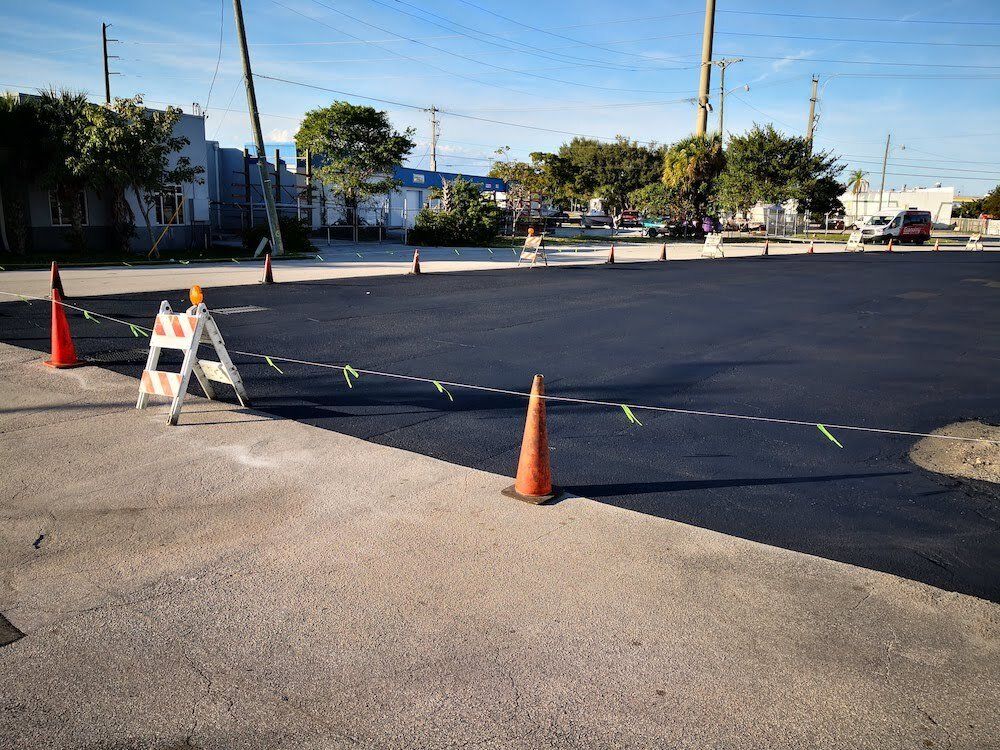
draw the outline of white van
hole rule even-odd
[[[930,238],[933,225],[931,212],[912,209],[903,210],[895,209],[883,211],[867,217],[858,225],[864,242],[887,242],[891,239],[901,243],[911,242],[915,244],[922,244]]]

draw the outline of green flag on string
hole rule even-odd
[[[352,375],[355,379],[359,379],[359,375],[358,371],[348,364],[343,367],[343,373],[348,386],[353,389],[351,378]]]
[[[450,401],[454,401],[453,397],[449,390],[443,386],[439,381],[433,380],[432,382],[435,386],[439,392],[444,394],[448,397]]]
[[[637,418],[635,416],[629,406],[623,404],[620,405],[626,416],[631,424],[635,424],[642,427],[642,422]]]
[[[273,361],[269,356],[265,356],[265,361],[266,359],[267,364],[279,372],[279,374],[283,374],[283,372]]]
[[[823,424],[816,424],[819,431],[840,448],[843,448],[843,446],[827,429]]]

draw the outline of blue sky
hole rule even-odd
[[[572,136],[557,131],[609,137],[620,133],[641,141],[669,142],[692,132],[695,111],[688,99],[696,95],[704,0],[609,2],[534,0],[243,0],[255,73],[349,93],[345,95],[259,78],[256,85],[266,139],[290,141],[304,111],[337,98],[386,108],[397,127],[415,126],[418,140],[410,165],[428,167],[429,115],[400,105],[441,108],[440,169],[483,174],[495,149],[506,145],[519,158],[534,150],[552,150]],[[869,171],[876,186],[887,131],[894,141],[887,186],[946,184],[966,194],[981,194],[1000,181],[1000,55],[1000,4],[994,0],[779,2],[775,0],[719,0],[715,57],[744,57],[727,71],[726,131],[737,134],[756,122],[772,122],[785,132],[804,133],[812,73],[820,76],[821,97],[817,147],[835,150],[852,167]],[[81,89],[101,98],[100,22],[114,24],[114,95],[144,94],[149,104],[208,105],[207,135],[229,146],[250,140],[230,0],[64,2],[37,0],[0,6],[0,88],[27,90],[48,85]],[[390,100],[396,104],[373,103],[356,95]],[[717,71],[713,71],[713,98],[717,92]]]

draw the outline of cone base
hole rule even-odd
[[[540,505],[555,499],[563,494],[560,489],[553,487],[550,494],[538,496],[526,495],[516,492],[515,485],[511,486],[501,491],[502,495],[516,499],[531,504]]]
[[[87,365],[89,363],[83,360],[78,360],[72,363],[56,363],[51,360],[41,362],[44,366],[56,369],[68,369]]]

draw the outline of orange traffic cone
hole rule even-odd
[[[933,251],[937,252],[940,251],[940,241],[936,239]]]
[[[263,276],[260,283],[265,284],[273,284],[274,282],[272,271],[271,258],[271,254],[267,253],[265,256],[265,262]]]
[[[51,358],[42,364],[55,368],[70,368],[86,364],[77,358],[69,326],[62,303],[62,296],[57,288],[53,288],[51,294],[52,298],[51,307]]]
[[[550,460],[547,436],[544,393],[544,377],[537,373],[534,377],[528,404],[526,422],[518,464],[516,479],[514,485],[502,491],[504,495],[534,504],[541,504],[554,498],[561,493],[552,486]]]
[[[607,264],[615,264],[615,247],[612,243],[609,253],[609,255],[606,261]]]
[[[765,245],[762,254],[764,256],[768,256],[769,254],[769,239],[765,239]]]
[[[666,243],[663,243],[661,247],[661,252],[658,260],[663,261],[667,261],[667,254]]]
[[[814,241],[811,241],[808,252],[808,254],[814,254]]]
[[[58,266],[54,260],[51,265],[50,278],[50,290],[54,289],[58,290],[61,298],[65,299],[66,295],[62,284]]]
[[[893,246],[894,242],[893,238],[890,238],[888,244],[886,252],[890,252],[889,253],[893,252]]]
[[[410,274],[414,275],[418,275],[421,273],[419,257],[419,249],[415,248],[413,258],[412,266]]]

